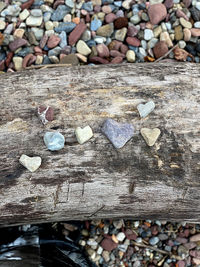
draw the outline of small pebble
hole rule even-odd
[[[63,135],[61,133],[57,132],[46,132],[44,136],[44,142],[47,148],[52,151],[57,151],[63,148],[64,148],[65,139]]]
[[[107,119],[104,123],[102,129],[102,131],[111,142],[115,148],[119,149],[120,148],[121,148],[133,137],[134,133],[134,128],[131,124],[125,123],[119,123],[115,121],[112,119]]]
[[[75,130],[75,134],[78,142],[80,144],[82,144],[86,142],[93,137],[93,132],[90,126],[87,126],[83,128],[79,127],[78,126]]]
[[[141,134],[146,142],[148,146],[153,146],[157,140],[161,132],[160,133],[160,129],[156,128],[152,129],[146,128],[141,128]]]
[[[24,154],[22,155],[21,156],[19,160],[20,163],[31,172],[35,172],[40,166],[42,161],[41,158],[42,157],[30,157]]]
[[[138,112],[139,110],[140,117],[144,118],[148,116],[154,109],[155,107],[155,103],[152,101],[150,101],[145,104],[140,104],[137,106]]]

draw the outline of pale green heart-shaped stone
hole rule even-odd
[[[19,160],[20,163],[31,172],[33,172],[37,170],[40,166],[42,161],[40,157],[39,156],[35,157],[30,157],[24,154],[22,154]]]
[[[79,127],[78,126],[75,130],[75,134],[78,142],[80,144],[82,144],[89,140],[93,135],[93,132],[90,126],[87,126],[83,128]]]
[[[161,132],[159,128],[150,129],[148,128],[142,128],[141,130],[141,134],[146,142],[148,146],[153,146],[158,138]]]

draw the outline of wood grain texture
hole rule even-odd
[[[98,66],[88,66],[24,71],[0,76],[0,141],[1,145],[0,156],[0,225],[13,225],[29,223],[49,222],[74,219],[113,218],[118,217],[140,219],[144,218],[153,219],[200,222],[200,77],[199,64],[165,63],[154,64],[133,64]],[[136,130],[135,136],[122,149],[116,150],[100,131],[102,124],[108,116],[120,122],[128,122],[133,124]],[[43,139],[44,133],[48,130],[58,130],[65,136],[66,140],[65,148],[57,152],[48,151],[44,144]],[[41,104],[51,105],[55,110],[55,121],[43,126],[36,115],[36,107]],[[35,173],[31,173],[19,164],[19,159],[22,153],[31,156],[40,156],[42,160],[42,165]],[[140,134],[141,127],[160,128],[161,134],[156,144],[152,147],[148,147]],[[83,145],[79,145],[75,139],[74,132],[75,127],[90,125],[94,132],[94,137]],[[137,104],[152,100],[157,104],[155,110],[145,119],[140,118],[136,109]]]

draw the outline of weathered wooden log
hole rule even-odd
[[[120,65],[72,67],[38,70],[29,70],[0,76],[0,141],[1,145],[0,156],[0,225],[11,225],[69,220],[103,218],[120,218],[178,220],[200,222],[200,99],[200,73],[198,64],[169,63],[165,62],[156,64],[130,64]],[[105,119],[110,117],[120,122],[128,122],[133,124],[136,130],[134,137],[121,149],[116,150],[101,132],[101,126]],[[58,130],[66,137],[65,148],[57,152],[52,152],[47,149],[43,141],[44,133],[48,130]],[[51,105],[55,110],[55,120],[43,126],[36,115],[36,107],[41,104]],[[41,156],[43,165],[35,172],[31,173],[18,162],[22,153],[31,156]],[[78,144],[74,135],[74,129],[78,126],[82,126],[90,125],[94,132],[94,137],[82,146]],[[148,147],[140,133],[141,127],[160,128],[161,135],[153,147]],[[138,104],[152,99],[156,105],[155,110],[145,119],[140,118],[136,108]]]

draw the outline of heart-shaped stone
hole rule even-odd
[[[93,135],[93,132],[90,126],[87,126],[83,128],[79,127],[78,126],[75,130],[75,134],[78,142],[80,144],[82,144],[89,140]]]
[[[155,103],[152,101],[150,101],[145,104],[140,104],[137,106],[138,112],[139,110],[140,117],[144,118],[150,114],[154,109],[155,107]]]
[[[44,136],[44,142],[48,149],[52,151],[57,151],[63,148],[64,147],[65,139],[63,135],[61,133],[57,132],[46,132]]]
[[[134,128],[131,124],[125,123],[119,123],[115,121],[112,119],[107,119],[104,123],[102,129],[102,131],[105,135],[111,142],[116,149],[121,148],[131,139],[134,134]]]
[[[142,128],[141,130],[141,134],[146,142],[148,146],[153,146],[158,138],[161,132],[159,128],[150,129],[148,128]]]
[[[22,154],[19,160],[19,162],[31,172],[35,172],[40,166],[42,161],[41,159],[42,158],[38,156],[36,157],[30,157],[24,154]]]

